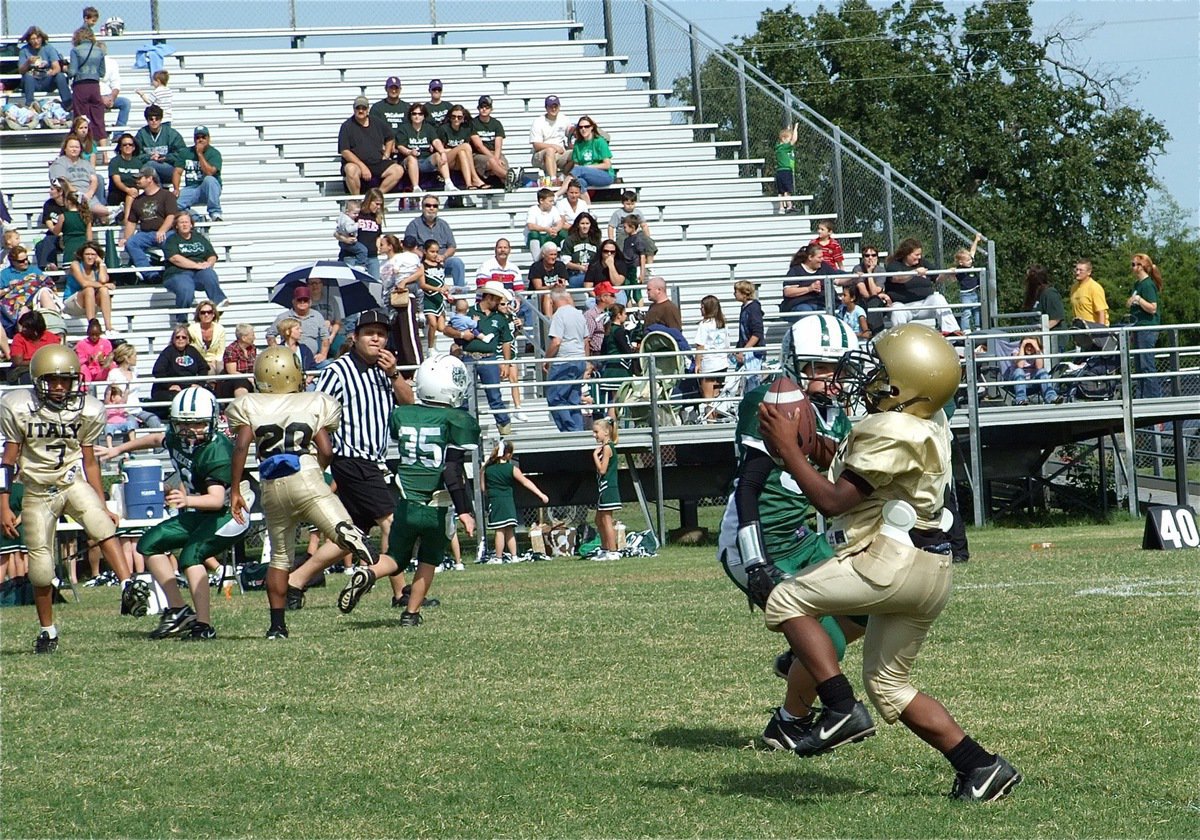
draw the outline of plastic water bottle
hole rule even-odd
[[[617,522],[615,526],[616,536],[616,548],[619,550],[623,550],[626,546],[626,534],[627,530],[626,525],[622,522]]]

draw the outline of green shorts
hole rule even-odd
[[[449,542],[448,531],[448,521],[453,508],[434,507],[400,498],[396,504],[394,516],[389,535],[387,554],[395,560],[402,569],[413,556],[414,549],[419,539],[420,543],[416,556],[419,562],[434,565],[440,564],[444,558],[446,548]]]
[[[243,540],[249,527],[249,520],[244,524],[237,523],[229,512],[184,511],[152,527],[142,536],[137,545],[137,551],[146,556],[168,553],[175,553],[181,569],[199,565],[209,556],[218,556]]]

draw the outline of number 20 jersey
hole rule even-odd
[[[19,461],[20,476],[27,488],[46,487],[64,487],[70,484],[82,468],[81,450],[83,446],[94,446],[105,428],[105,410],[102,403],[93,396],[85,396],[79,409],[58,410],[41,401],[32,390],[21,389],[8,393],[0,403],[0,428],[6,441],[18,442],[22,446]]]
[[[444,487],[443,476],[447,449],[472,450],[478,447],[480,428],[475,417],[463,410],[417,404],[394,407],[389,420],[390,434],[398,443],[399,465],[396,471],[396,482],[402,498],[416,503],[428,503],[434,492]]]
[[[274,455],[291,454],[300,456],[301,468],[320,469],[316,457],[315,434],[322,429],[335,430],[341,422],[341,406],[329,396],[319,391],[287,394],[264,394],[254,393],[242,395],[229,404],[226,414],[232,431],[247,425],[253,430],[256,444],[256,456],[260,462]]]

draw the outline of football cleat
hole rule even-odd
[[[950,793],[951,798],[972,802],[992,802],[1005,797],[1024,777],[1005,759],[997,754],[994,762],[984,767],[978,768],[968,773],[958,773]]]
[[[53,653],[57,650],[58,644],[58,636],[52,638],[47,631],[41,631],[37,637],[35,644],[35,654],[48,654]]]
[[[858,742],[876,734],[876,728],[868,711],[861,701],[855,701],[853,708],[847,713],[839,713],[828,708],[823,709],[812,726],[797,742],[794,751],[801,757],[810,757],[830,751],[845,744]]]
[[[376,580],[374,572],[368,568],[357,568],[352,574],[349,581],[338,595],[337,604],[339,611],[348,615],[354,608],[363,595],[370,591]]]
[[[196,621],[196,615],[193,609],[185,605],[177,609],[168,609],[163,612],[159,625],[149,633],[149,639],[159,639],[182,634],[190,628]]]
[[[267,632],[265,638],[269,640],[285,640],[289,638],[288,630],[284,627],[271,627]]]
[[[370,545],[363,533],[350,522],[342,522],[335,526],[334,539],[338,546],[351,554],[358,566],[374,566],[378,561],[378,555]]]
[[[814,717],[812,713],[804,717],[791,720],[786,720],[782,717],[780,708],[776,708],[762,735],[762,739],[766,745],[775,750],[794,750],[801,739],[813,726]]]
[[[305,601],[305,594],[304,590],[289,585],[286,594],[285,609],[294,611],[302,609]]]
[[[402,615],[399,624],[403,627],[413,627],[420,626],[423,622],[422,614],[405,611]]]
[[[197,621],[191,625],[189,633],[181,637],[183,640],[202,641],[214,640],[217,636],[215,629],[212,625]]]
[[[121,603],[120,614],[142,617],[148,614],[150,591],[150,586],[146,581],[130,578],[126,582],[121,594]]]
[[[393,607],[407,607],[410,601],[411,591],[411,585],[407,585],[403,587],[401,596],[398,598],[393,598]],[[437,608],[440,604],[440,599],[427,597],[422,601],[422,608]]]

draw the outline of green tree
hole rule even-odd
[[[996,242],[1002,311],[1019,305],[1026,266],[1036,262],[1047,265],[1064,293],[1076,255],[1104,256],[1131,236],[1154,184],[1153,165],[1170,136],[1161,122],[1118,101],[1119,79],[1094,77],[1068,63],[1070,39],[1059,33],[1037,40],[1032,29],[1031,2],[984,2],[956,16],[937,1],[909,0],[878,8],[862,0],[846,0],[833,10],[821,6],[811,17],[798,14],[791,5],[762,13],[754,34],[727,47],[750,62]],[[737,137],[736,87],[728,66],[712,55],[701,70],[701,118],[717,123],[724,138]],[[829,150],[816,144],[801,149],[798,190],[813,192],[820,211],[832,210],[828,166]],[[869,237],[881,232],[882,200],[875,185],[858,185],[864,195],[847,197],[842,229],[863,231]],[[750,97],[750,134],[754,153],[768,156],[785,116],[778,106],[767,107]],[[910,227],[901,207],[894,238],[922,231],[915,213]],[[675,89],[685,99],[691,99],[690,80],[679,79]]]

